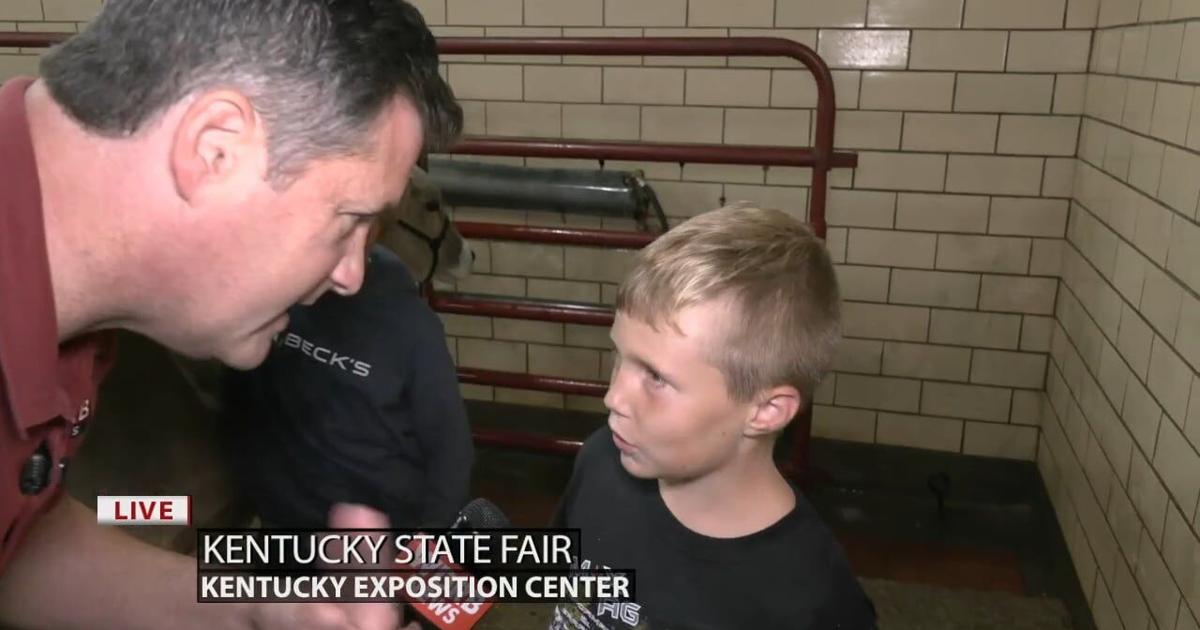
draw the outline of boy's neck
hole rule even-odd
[[[770,457],[762,458],[749,458],[744,464],[735,464],[701,477],[685,481],[659,480],[659,491],[670,512],[684,525],[696,533],[716,538],[731,538],[749,535],[765,529],[787,515],[795,507],[796,497],[791,486],[779,471]]]

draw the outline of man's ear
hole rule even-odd
[[[758,399],[754,414],[747,423],[745,431],[747,436],[754,437],[775,433],[782,430],[790,422],[800,409],[803,402],[801,394],[794,386],[784,385],[771,388],[761,393]]]
[[[191,205],[209,186],[228,182],[250,174],[260,178],[266,169],[267,150],[265,133],[260,119],[248,98],[240,92],[233,90],[218,90],[203,94],[187,105],[176,130],[170,151],[170,165],[178,194]]]

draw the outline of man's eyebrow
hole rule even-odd
[[[383,214],[390,208],[398,207],[400,203],[404,200],[404,193],[394,198],[389,199],[377,204],[371,204],[348,202],[347,205],[357,208],[357,212],[361,214],[367,214],[375,216],[379,216]]]

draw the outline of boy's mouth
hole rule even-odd
[[[612,429],[612,434],[614,443],[619,450],[625,453],[631,452],[635,447],[622,437],[619,433]]]

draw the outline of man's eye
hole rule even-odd
[[[352,232],[361,226],[371,224],[377,217],[377,215],[368,213],[344,213],[345,220],[348,232]]]
[[[646,372],[648,378],[651,384],[655,387],[661,387],[666,385],[667,383],[660,374],[655,371],[651,369],[647,369]]]

